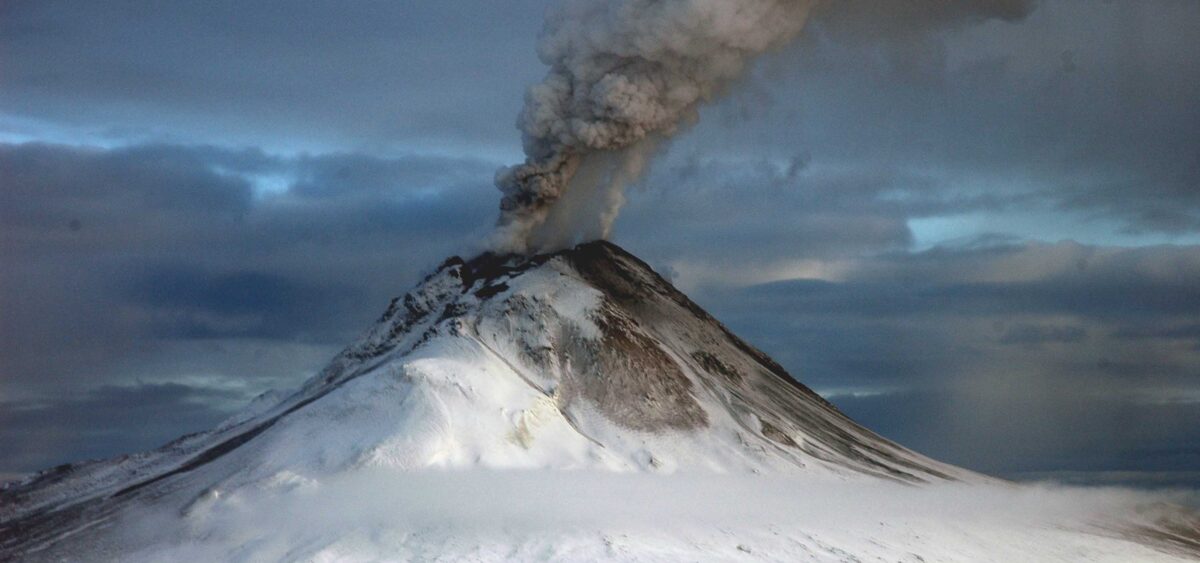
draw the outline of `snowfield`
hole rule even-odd
[[[1148,524],[1170,512],[1152,496],[1127,491],[954,484],[917,487],[885,482],[746,475],[676,474],[670,476],[589,471],[474,470],[405,472],[374,468],[326,480],[285,479],[197,500],[182,517],[171,507],[134,512],[109,525],[120,532],[67,558],[136,561],[501,561],[505,560],[750,561],[948,561],[981,562],[1045,561],[1142,562],[1191,560],[1183,554],[1130,541],[1130,516]]]
[[[1018,486],[925,458],[859,426],[712,318],[632,255],[601,241],[564,252],[523,259],[485,255],[470,261],[450,259],[408,295],[394,301],[376,325],[295,393],[265,397],[213,430],[180,439],[153,452],[56,468],[0,490],[0,560],[156,561],[679,560],[872,561],[1180,561],[1200,558],[1199,520],[1166,497],[1124,491]]]

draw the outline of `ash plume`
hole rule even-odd
[[[498,171],[496,183],[502,194],[500,222],[491,242],[494,249],[513,253],[550,250],[584,239],[605,238],[624,201],[623,187],[640,175],[656,144],[695,120],[699,106],[720,94],[724,88],[739,77],[753,56],[783,45],[798,34],[804,25],[813,0],[571,0],[548,16],[538,48],[539,58],[551,68],[543,81],[529,88],[518,123],[527,157],[524,163]]]
[[[551,68],[543,81],[529,88],[517,125],[522,134],[526,162],[498,171],[495,183],[502,193],[500,219],[489,243],[494,251],[523,253],[555,250],[588,240],[606,238],[624,202],[624,187],[638,178],[658,145],[698,118],[697,108],[720,95],[758,54],[784,46],[799,34],[811,14],[831,29],[872,38],[903,38],[988,20],[1017,21],[1033,11],[1036,0],[939,0],[935,2],[888,0],[566,0],[564,5],[549,14],[538,46],[539,58]]]

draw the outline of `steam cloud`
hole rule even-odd
[[[571,0],[548,17],[538,49],[541,60],[551,67],[544,81],[529,88],[518,125],[522,133],[526,162],[497,172],[496,184],[503,193],[499,223],[491,245],[498,251],[516,252],[549,250],[583,239],[606,238],[624,201],[623,187],[640,175],[656,144],[696,119],[698,106],[714,98],[741,74],[750,58],[786,43],[802,30],[813,0]]]

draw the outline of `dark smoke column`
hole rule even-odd
[[[623,188],[640,174],[657,141],[671,136],[682,126],[696,120],[698,106],[714,98],[741,75],[749,59],[786,43],[800,33],[812,4],[811,0],[567,0],[565,5],[549,14],[538,49],[541,60],[551,67],[544,81],[529,88],[519,122],[526,158],[525,163],[498,171],[496,184],[503,193],[499,223],[490,245],[498,251],[523,253],[555,249],[577,241],[606,237],[624,201]]]

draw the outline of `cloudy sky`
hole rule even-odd
[[[821,7],[795,45],[759,60],[748,77],[659,154],[616,225],[615,241],[643,257],[737,331],[866,425],[934,457],[996,474],[1200,485],[1200,103],[1200,3],[1192,1],[977,0],[955,3],[889,3],[843,0]],[[293,387],[371,323],[387,302],[449,254],[477,252],[497,214],[493,173],[523,157],[515,122],[525,88],[545,73],[534,51],[548,1],[205,3],[15,1],[0,4],[0,474],[21,474],[58,463],[142,450],[214,424],[266,389]]]

